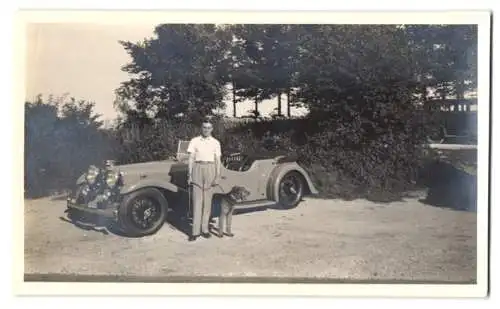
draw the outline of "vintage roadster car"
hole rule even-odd
[[[187,141],[180,141],[176,158],[169,160],[123,165],[106,164],[102,167],[90,166],[87,172],[80,176],[76,182],[76,187],[67,199],[67,211],[70,215],[75,213],[94,216],[105,219],[119,227],[122,232],[130,236],[138,237],[156,233],[166,221],[169,211],[189,210],[189,188],[187,182]],[[243,186],[249,190],[250,194],[244,203],[236,205],[236,209],[246,207],[272,206],[279,209],[291,209],[298,205],[304,195],[318,193],[306,171],[298,164],[293,156],[276,153],[249,154],[245,153],[223,154],[220,184],[214,188],[214,193],[224,194],[230,191],[233,186]]]

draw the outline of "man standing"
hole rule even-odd
[[[204,121],[202,125],[202,135],[194,138],[190,141],[187,151],[189,153],[188,176],[188,184],[192,184],[193,210],[192,233],[188,241],[193,241],[201,235],[205,238],[210,238],[209,227],[209,223],[211,212],[211,208],[213,191],[213,187],[217,185],[220,177],[221,158],[221,147],[219,141],[211,136],[213,129],[212,124],[208,121]]]

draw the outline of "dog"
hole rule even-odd
[[[234,186],[230,192],[226,194],[220,195],[221,201],[221,208],[219,217],[218,221],[219,227],[217,237],[221,238],[225,235],[229,237],[233,237],[235,235],[231,232],[232,216],[234,211],[234,207],[237,202],[245,201],[250,193],[246,188],[238,186]]]

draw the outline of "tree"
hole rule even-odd
[[[289,25],[239,25],[232,28],[238,43],[240,53],[238,54],[245,60],[243,65],[238,67],[247,80],[243,80],[242,85],[249,85],[242,93],[244,97],[254,97],[256,102],[276,97],[278,102],[277,111],[278,115],[282,115],[282,94],[289,94],[297,69],[298,52],[300,46],[297,35],[297,29],[301,26]]]
[[[253,32],[257,26],[249,25],[232,25],[230,28],[231,33],[233,34],[232,47],[230,51],[230,57],[228,58],[231,63],[227,67],[230,71],[229,75],[233,86],[233,104],[234,112],[236,109],[236,104],[247,99],[253,99],[255,103],[253,112],[255,116],[259,113],[258,109],[258,105],[261,100],[262,86],[261,76],[259,74],[260,68],[254,59],[253,59],[247,54],[248,42],[241,37]],[[236,118],[236,113],[233,114]]]
[[[442,85],[441,89],[447,86],[450,86],[443,92],[456,97],[457,101],[463,100],[466,92],[477,87],[477,26],[469,25],[447,25],[438,29],[437,34],[438,41],[434,49],[436,53],[437,59],[436,67],[433,74],[438,82]]]
[[[424,141],[425,135],[420,116],[416,117],[418,111],[416,93],[420,88],[418,77],[419,72],[412,49],[408,45],[407,37],[402,28],[394,25],[307,25],[303,27],[300,72],[298,79],[298,97],[310,110],[308,117],[315,120],[316,132],[309,138],[310,156],[316,157],[323,166],[342,170],[345,175],[354,178],[358,185],[374,188],[378,186],[387,188],[400,185],[406,180],[410,179],[418,164],[420,146]]]
[[[477,89],[477,25],[433,25],[429,26],[417,25],[409,25],[405,27],[410,45],[418,55],[418,60],[421,70],[421,75],[425,83],[425,89],[433,87],[443,100],[448,96],[455,96],[457,100],[463,100],[466,92]]]
[[[102,122],[98,120],[99,116],[94,111],[94,103],[83,100],[50,97],[45,102],[40,96],[33,102],[25,102],[25,191],[28,196],[38,196],[46,194],[50,190],[57,190],[66,189],[73,185],[77,177],[91,164],[100,164],[103,160],[108,159],[112,156],[113,141],[101,130]]]
[[[151,118],[170,119],[195,115],[195,117],[213,114],[214,109],[222,106],[227,78],[226,60],[231,41],[231,35],[223,28],[210,24],[163,24],[156,27],[154,31],[155,36],[137,43],[120,41],[133,60],[123,68],[124,71],[135,76],[128,81],[123,83],[117,91],[120,104],[119,109],[124,110],[130,114],[146,115]]]
[[[417,85],[417,70],[412,52],[407,46],[406,38],[401,29],[391,25],[384,26],[338,25],[324,25],[318,26],[312,25],[306,27],[301,64],[301,70],[299,80],[299,97],[312,111],[317,110],[321,113],[327,111],[337,112],[345,107],[358,102],[363,102],[375,95],[377,90],[392,91],[397,95],[400,89],[405,91],[405,99],[409,100]]]
[[[231,84],[233,95],[233,115],[236,116],[236,106],[239,101],[250,99],[255,102],[254,116],[258,118],[260,101],[278,97],[278,119],[282,116],[282,93],[287,96],[287,115],[290,116],[290,105],[299,102],[310,111],[303,127],[290,129],[290,143],[303,148],[302,156],[308,164],[319,164],[323,170],[335,170],[361,187],[390,189],[401,185],[410,180],[421,158],[421,146],[425,141],[427,115],[420,111],[421,102],[430,86],[462,98],[466,89],[475,87],[475,30],[470,26],[357,25],[238,25],[226,26],[200,25],[161,25],[155,29],[156,37],[135,44],[123,43],[133,60],[124,70],[136,76],[120,87],[118,105],[132,123],[154,123],[151,118],[174,119],[180,115],[193,115],[199,110],[206,115],[221,103],[225,85]],[[163,145],[156,145],[154,150],[138,157],[147,161],[155,151],[161,154]],[[146,141],[153,145],[159,133]],[[183,129],[172,135],[179,136],[187,129]],[[242,136],[230,136],[235,140]]]

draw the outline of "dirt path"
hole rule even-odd
[[[299,277],[367,280],[372,279],[395,280],[452,281],[474,281],[476,276],[476,213],[450,210],[424,205],[415,199],[387,204],[377,204],[363,200],[356,201],[324,200],[307,199],[297,209],[287,211],[269,210],[237,215],[233,220],[235,238],[201,240],[193,243],[188,243],[184,234],[167,225],[155,235],[139,239],[124,238],[113,234],[106,235],[97,231],[86,231],[60,219],[65,208],[64,201],[47,199],[25,201],[25,274],[38,274],[124,275],[161,277],[170,276],[220,276]]]

